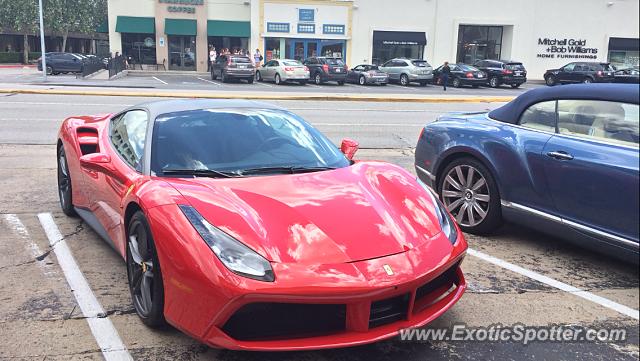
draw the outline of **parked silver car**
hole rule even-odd
[[[417,82],[423,87],[433,79],[433,69],[427,61],[420,59],[415,59],[395,58],[397,59],[392,59],[383,64],[379,69],[389,75],[389,82],[397,82],[404,86],[408,86],[412,82]]]
[[[269,61],[266,63],[256,71],[256,80],[261,81],[273,81],[277,86],[285,82],[296,82],[304,86],[309,81],[310,75],[309,69],[299,61],[288,59],[278,59]]]

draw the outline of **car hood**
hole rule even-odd
[[[168,180],[198,212],[212,224],[245,244],[272,262],[312,264],[332,264],[367,260],[404,252],[441,238],[437,236],[441,231],[430,197],[414,176],[403,169],[393,165],[377,162],[359,162],[349,167],[312,173],[223,179],[201,178],[186,179],[172,178]]]

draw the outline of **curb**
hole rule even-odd
[[[144,97],[171,98],[223,99],[240,99],[273,100],[340,101],[383,102],[435,103],[478,103],[509,102],[516,97],[499,97],[495,96],[477,97],[418,97],[386,96],[342,95],[326,94],[328,95],[297,95],[259,94],[255,93],[251,94],[217,93],[187,93],[139,92],[121,91],[115,92],[111,91],[79,90],[49,89],[0,89],[0,93],[31,94],[66,95],[103,96]]]

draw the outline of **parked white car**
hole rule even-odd
[[[256,80],[261,81],[272,81],[279,85],[285,82],[296,82],[304,86],[309,81],[310,75],[309,69],[299,61],[290,59],[278,59],[276,60],[272,60],[267,62],[256,71]]]

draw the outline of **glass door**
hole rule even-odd
[[[303,41],[295,41],[294,44],[292,58],[293,59],[301,61],[304,61],[305,57],[305,50],[304,52],[305,46],[305,42]]]
[[[168,36],[169,58],[169,70],[173,70],[196,71],[196,42],[194,36]]]
[[[318,55],[318,45],[316,41],[308,41],[306,45],[306,58],[319,56]]]

